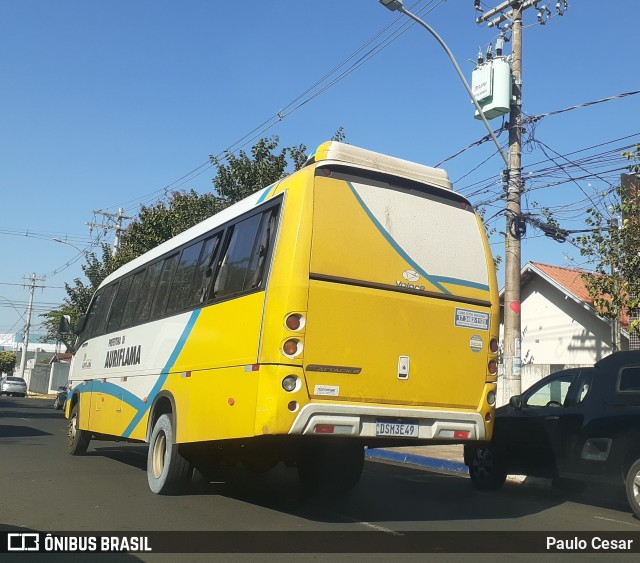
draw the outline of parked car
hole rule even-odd
[[[21,397],[25,397],[27,393],[27,386],[26,382],[23,378],[10,376],[5,376],[0,379],[0,395],[9,395]]]
[[[464,459],[475,487],[482,489],[496,489],[502,486],[508,474],[521,474],[530,476],[612,482],[625,485],[629,503],[635,514],[640,517],[640,351],[614,353],[596,363],[593,367],[569,369],[555,373],[543,379],[522,394],[511,398],[509,404],[497,409],[493,436],[490,442],[471,443],[465,446]]]
[[[67,385],[58,387],[56,396],[53,403],[53,408],[57,410],[63,409],[67,398],[69,386]]]

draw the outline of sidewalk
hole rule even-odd
[[[391,461],[435,469],[463,473],[468,473],[468,470],[463,461],[463,444],[457,444],[455,445],[430,445],[424,446],[372,449],[365,451],[366,457],[374,459]]]

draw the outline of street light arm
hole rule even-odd
[[[507,168],[510,167],[509,159],[502,149],[502,148],[486,118],[462,72],[453,54],[444,41],[429,25],[417,16],[404,8],[400,0],[386,1],[380,0],[383,5],[393,11],[399,11],[415,21],[429,31],[444,49],[451,61],[474,105],[490,136],[497,148],[499,153],[504,161]]]

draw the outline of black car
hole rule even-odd
[[[634,513],[640,517],[640,352],[617,352],[596,363],[593,367],[569,369],[555,373],[541,380],[521,395],[512,397],[509,404],[497,409],[493,436],[490,442],[471,443],[465,446],[464,458],[474,485],[481,489],[496,489],[502,486],[508,474],[521,474],[530,476],[598,481],[626,484],[627,496]]]
[[[68,385],[58,387],[57,393],[53,403],[53,408],[57,410],[63,409],[65,403],[67,398],[69,386]]]

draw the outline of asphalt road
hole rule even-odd
[[[483,537],[499,551],[509,532],[544,531],[550,534],[579,531],[589,537],[601,532],[637,534],[640,548],[640,521],[632,516],[621,489],[592,488],[585,492],[546,490],[508,483],[501,491],[490,493],[473,491],[467,476],[441,473],[368,460],[359,486],[348,497],[305,497],[299,487],[295,470],[281,465],[265,475],[253,475],[240,468],[221,473],[219,480],[203,488],[195,487],[183,496],[164,497],[153,495],[146,485],[146,447],[138,444],[93,441],[86,456],[72,457],[66,453],[66,420],[61,412],[52,409],[50,400],[0,397],[0,531],[32,530],[41,531],[112,532],[154,531],[169,532],[201,531],[222,532],[248,532],[239,538],[248,542],[243,548],[250,553],[253,543],[272,537],[275,543],[284,537],[276,532],[335,532],[317,535],[324,542],[344,542],[346,552],[350,541],[362,542],[369,561],[389,561],[390,555],[367,547],[358,534],[341,535],[345,532],[367,532],[375,547],[377,538],[392,538],[426,530],[446,543],[450,538],[441,532],[457,532],[452,538],[466,548],[473,545],[471,538]],[[274,561],[363,560],[361,553],[266,555],[260,560]],[[255,561],[255,556],[222,554],[180,556],[180,561]],[[99,561],[176,561],[176,555],[138,554],[117,557],[103,556]],[[522,561],[529,557],[506,552],[489,558]],[[426,555],[405,553],[393,559],[424,561]],[[438,553],[437,561],[470,559],[455,554]],[[580,560],[602,561],[602,554],[575,555]],[[42,554],[36,561],[71,560]],[[236,536],[220,533],[211,540],[227,540]],[[290,534],[290,538],[306,538],[301,534]],[[273,534],[250,534],[254,532],[269,532]]]

